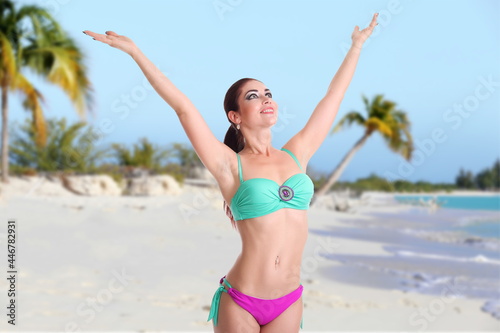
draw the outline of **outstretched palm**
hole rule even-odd
[[[359,26],[356,25],[351,37],[354,45],[361,47],[363,43],[367,40],[373,31],[374,27],[378,24],[376,21],[379,13],[375,13],[369,26],[363,30],[359,30]]]
[[[92,37],[96,40],[104,43],[121,50],[126,53],[130,55],[134,52],[137,48],[133,41],[129,38],[123,35],[119,35],[112,31],[106,31],[105,34],[100,34],[87,30],[85,30],[82,32]]]

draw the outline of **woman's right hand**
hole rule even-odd
[[[231,221],[231,222],[235,227],[236,223],[233,216],[230,208],[227,204],[225,200],[223,203],[223,208],[225,211],[226,215]]]
[[[129,38],[123,35],[119,35],[112,31],[106,31],[105,34],[99,34],[88,30],[84,30],[83,33],[92,37],[93,39],[109,45],[118,49],[132,56],[138,49],[134,42]]]

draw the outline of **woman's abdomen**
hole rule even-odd
[[[300,271],[302,255],[307,237],[307,216],[295,210],[296,214],[284,209],[263,217],[242,221],[238,226],[242,239],[242,252],[231,270],[227,273],[227,279],[234,288],[250,296],[266,299],[273,299],[283,296],[297,288],[300,283]]]

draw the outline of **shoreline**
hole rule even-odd
[[[407,315],[408,320],[413,319],[413,322],[403,328],[398,326],[397,330],[412,331],[418,326],[423,329],[430,327],[434,330],[449,330],[446,324],[436,325],[424,317],[418,310],[434,304],[441,306],[442,310],[435,310],[436,317],[445,315],[451,318],[464,312],[477,313],[477,320],[489,321],[492,326],[482,328],[476,327],[476,331],[500,328],[500,303],[491,301],[499,296],[474,297],[469,295],[468,285],[460,285],[463,281],[452,277],[455,273],[459,275],[460,267],[467,267],[467,263],[458,263],[451,266],[448,257],[443,262],[442,258],[421,258],[396,254],[405,252],[400,249],[396,251],[398,243],[409,244],[408,240],[415,237],[412,233],[405,238],[400,235],[396,237],[388,236],[388,229],[378,234],[373,232],[382,224],[389,224],[388,228],[395,228],[397,224],[396,220],[404,213],[414,214],[415,210],[426,212],[425,208],[401,204],[397,210],[382,206],[366,207],[355,214],[347,214],[335,213],[338,218],[328,223],[319,223],[310,232],[319,244],[327,238],[337,246],[330,251],[325,251],[321,256],[327,259],[326,264],[321,273],[328,282],[341,290],[331,291],[341,295],[348,294],[345,290],[363,289],[367,292],[372,292],[376,289],[385,295],[394,304],[394,297],[402,297],[398,300],[406,307],[413,307],[414,311]],[[335,328],[340,324],[339,329],[351,329],[364,330],[370,326],[351,322],[347,327],[337,321]],[[439,248],[447,244],[441,240],[429,240],[425,239],[416,239]],[[435,275],[431,274],[426,270],[441,270],[448,267],[450,276],[441,274]],[[498,272],[500,261],[497,260],[490,269],[490,278]],[[385,216],[393,215],[393,221],[384,220],[381,224],[375,222],[380,216],[375,213]],[[454,327],[461,330],[475,330],[469,325],[463,323]],[[477,266],[484,263],[485,257],[478,257],[470,263]],[[439,295],[443,292],[457,296],[457,298],[444,299]],[[363,229],[370,229],[371,237],[363,236]],[[417,264],[418,269],[413,269],[408,264],[412,262]],[[383,325],[382,330],[393,329]],[[463,244],[452,244],[452,246],[460,246]],[[371,302],[364,305],[369,308]],[[460,317],[454,319],[460,321]]]

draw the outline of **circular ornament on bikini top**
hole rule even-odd
[[[288,201],[292,199],[294,195],[293,189],[288,186],[283,185],[279,187],[279,195],[282,201]]]

